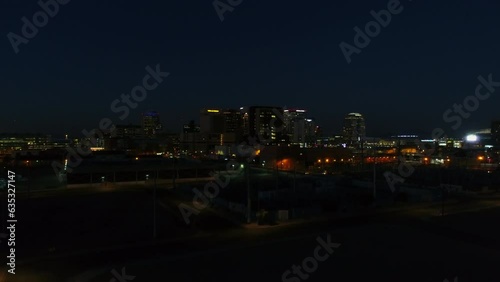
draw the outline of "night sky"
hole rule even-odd
[[[500,81],[498,1],[423,1],[400,1],[404,8],[359,55],[353,54],[351,64],[347,63],[339,47],[341,41],[353,44],[355,25],[363,28],[372,18],[369,11],[387,8],[388,0],[342,1],[281,1],[245,0],[231,12],[224,13],[225,20],[221,22],[210,0],[200,1],[115,1],[71,0],[26,44],[19,45],[19,53],[15,54],[7,36],[10,31],[21,35],[22,16],[32,19],[34,13],[42,9],[35,1],[4,0],[0,13],[2,41],[0,47],[2,108],[0,112],[0,132],[40,132],[56,134],[79,134],[82,130],[95,128],[103,117],[108,117],[118,124],[139,122],[140,113],[150,109],[159,111],[164,125],[169,131],[179,132],[182,125],[192,119],[198,120],[199,109],[205,107],[222,107],[235,108],[248,105],[271,105],[306,108],[328,134],[339,133],[344,115],[352,111],[365,114],[368,135],[372,136],[393,133],[416,133],[429,137],[433,128],[441,125],[449,135],[459,135],[471,129],[489,128],[491,119],[500,119],[500,88],[487,100],[456,130],[443,121],[443,113],[455,103],[462,103],[466,96],[473,95],[480,75],[492,74],[495,81]],[[110,109],[111,102],[141,83],[146,67],[157,65],[171,75],[122,121]]]

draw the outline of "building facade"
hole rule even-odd
[[[259,137],[261,143],[274,144],[285,142],[284,137],[286,136],[285,132],[284,119],[284,113],[283,108],[279,107],[257,106],[253,106],[249,108],[249,127],[250,135]]]
[[[160,116],[158,112],[154,111],[149,111],[142,114],[142,120],[141,120],[144,133],[145,137],[153,137],[157,135],[162,129],[162,125],[160,121]]]
[[[366,137],[366,128],[364,116],[359,113],[350,113],[345,116],[344,120],[343,131],[344,142],[345,142],[347,146],[356,147],[360,145]]]

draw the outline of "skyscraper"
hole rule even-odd
[[[344,141],[348,146],[352,146],[359,145],[361,141],[365,139],[366,135],[366,130],[364,117],[359,113],[350,113],[346,115],[344,120],[343,133]]]
[[[250,134],[249,115],[249,111],[248,107],[240,107],[240,111],[242,118],[243,125],[242,127],[243,131],[243,135],[248,135]]]
[[[225,131],[225,121],[223,111],[219,109],[202,109],[200,112],[200,129],[201,133],[213,133],[220,134]]]
[[[283,109],[280,107],[254,106],[249,108],[249,121],[250,135],[257,136],[261,142],[269,144],[274,144],[279,143],[283,141],[284,131],[284,124]]]
[[[298,145],[302,147],[308,147],[312,146],[315,142],[318,128],[315,123],[314,119],[306,118],[295,119],[294,126],[294,130],[291,141],[291,144]]]
[[[162,125],[160,121],[160,116],[158,112],[154,111],[149,111],[142,114],[142,127],[144,131],[144,135],[147,137],[155,137],[158,132],[162,130]]]
[[[202,133],[217,133],[221,134],[228,133],[243,134],[243,118],[242,114],[239,110],[229,109],[221,110],[223,109],[202,109],[200,112],[200,127]]]
[[[239,110],[231,109],[202,109],[200,112],[200,126],[201,132],[206,138],[209,150],[213,148],[216,144],[221,146],[228,143],[233,144],[240,141],[244,131],[243,125],[243,118],[242,114]]]
[[[299,142],[294,137],[296,124],[302,122],[306,119],[306,110],[300,109],[285,109],[284,112],[285,133],[288,137],[288,140],[293,143],[294,141]]]

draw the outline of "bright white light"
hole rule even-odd
[[[466,136],[466,141],[469,142],[474,142],[478,141],[478,136],[474,134],[471,134]]]

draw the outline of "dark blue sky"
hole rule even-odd
[[[111,102],[138,85],[146,73],[145,66],[160,64],[162,71],[170,72],[170,76],[133,111],[127,121],[137,123],[141,112],[150,109],[159,110],[165,127],[178,132],[182,124],[197,118],[201,107],[237,107],[245,105],[275,105],[306,108],[328,134],[340,131],[344,114],[357,111],[365,115],[369,136],[390,133],[420,133],[428,136],[436,126],[442,126],[451,136],[471,129],[488,127],[491,119],[500,119],[500,89],[491,95],[456,131],[443,121],[443,113],[455,103],[462,103],[465,97],[474,94],[478,76],[492,74],[495,81],[500,81],[498,21],[499,2],[493,1],[401,1],[404,8],[359,55],[353,55],[351,65],[347,63],[339,47],[341,41],[353,44],[354,26],[364,27],[372,18],[369,11],[387,8],[388,0],[342,1],[279,1],[245,0],[231,13],[226,13],[224,22],[220,21],[211,1],[112,1],[73,0],[63,7],[30,42],[19,46],[20,52],[15,54],[7,37],[9,31],[21,35],[22,16],[30,18],[41,9],[36,1],[4,0],[1,12],[1,78],[2,108],[0,112],[0,132],[37,132],[78,134],[81,130],[95,128],[102,117],[109,117],[117,123],[123,123],[110,109]]]

